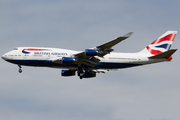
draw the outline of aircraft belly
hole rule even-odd
[[[23,65],[27,66],[48,67],[63,68],[77,68],[77,64],[59,64],[55,63],[50,60],[6,60],[11,63]],[[143,64],[131,63],[120,63],[116,62],[118,63],[112,62],[100,62],[93,68],[98,69],[117,69],[131,67],[142,65]]]
[[[73,64],[60,64],[54,63],[50,60],[6,60],[11,63],[23,65],[27,66],[31,66],[44,67],[55,67],[60,68],[63,67],[61,68],[70,67],[77,67],[77,65]]]
[[[129,63],[117,63],[111,62],[113,63],[107,62],[100,62],[94,67],[98,69],[104,68],[105,69],[115,69],[126,68],[130,67],[139,66],[143,64]]]

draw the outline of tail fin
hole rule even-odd
[[[150,57],[151,56],[152,56],[160,54],[169,50],[170,50],[172,44],[177,33],[177,31],[168,31],[165,33],[149,45],[144,49],[140,52],[145,53]]]

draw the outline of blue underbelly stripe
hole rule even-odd
[[[6,60],[11,63],[23,65],[30,66],[35,66],[39,67],[37,66],[44,67],[42,66],[47,67],[56,67],[54,66],[59,67],[77,67],[77,64],[60,64],[54,63],[50,60]],[[100,62],[93,68],[98,69],[102,69],[100,68],[107,69],[113,69],[124,68],[138,66],[143,64],[124,63],[114,63],[104,62]]]

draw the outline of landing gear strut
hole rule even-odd
[[[22,68],[20,64],[18,64],[19,69],[19,73],[22,73],[22,69],[20,68]]]
[[[83,72],[82,67],[78,67],[78,75],[81,80],[83,77]]]
[[[79,76],[80,79],[84,78],[83,77],[83,74]]]

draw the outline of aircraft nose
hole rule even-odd
[[[5,53],[3,56],[2,54],[2,59],[6,60],[6,56],[7,56]]]

